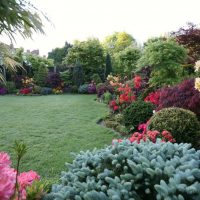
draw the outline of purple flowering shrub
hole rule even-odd
[[[46,84],[47,86],[52,88],[56,88],[60,86],[61,86],[62,81],[60,77],[59,73],[51,72],[49,72],[46,80]]]
[[[0,95],[4,95],[7,94],[7,89],[4,87],[0,87]]]
[[[95,94],[96,92],[96,85],[94,83],[90,83],[88,86],[88,93],[91,94]]]

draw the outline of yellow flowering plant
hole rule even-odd
[[[194,69],[195,67],[195,71],[197,74],[197,76],[200,76],[200,60],[198,60],[195,64]],[[197,89],[200,93],[200,77],[196,77],[198,78],[195,78],[195,89]]]

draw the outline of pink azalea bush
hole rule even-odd
[[[10,157],[7,153],[3,152],[0,152],[0,200],[10,200],[10,199],[14,194],[15,190],[16,178],[16,170],[13,168],[11,168],[11,163]],[[40,178],[40,176],[35,172],[31,170],[32,171],[27,172],[23,172],[19,174],[18,178],[20,197],[20,199],[16,198],[14,199],[19,200],[26,200],[26,187],[31,185],[35,180],[39,180]]]

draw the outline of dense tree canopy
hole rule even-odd
[[[105,48],[112,57],[115,53],[117,53],[123,50],[127,47],[131,45],[135,45],[136,43],[134,38],[129,34],[125,32],[115,32],[115,33],[109,36],[107,36],[103,42],[104,49]]]
[[[129,76],[130,78],[132,74],[136,69],[137,62],[138,60],[141,56],[141,50],[139,48],[135,47],[133,47],[129,46],[122,51],[117,54],[115,54],[115,57],[117,64],[116,72],[124,76]]]
[[[66,42],[64,46],[65,47],[60,48],[56,48],[52,50],[52,51],[48,53],[48,58],[52,59],[54,60],[54,64],[59,67],[61,67],[63,62],[63,59],[67,56],[69,49],[73,46],[70,43]]]
[[[14,39],[16,33],[20,34],[24,37],[31,37],[33,31],[37,32],[44,33],[43,26],[41,19],[41,16],[43,16],[47,19],[44,15],[27,0],[1,0],[0,3],[0,34],[4,33],[10,37],[10,38]]]
[[[172,33],[172,36],[175,36],[176,41],[180,44],[187,48],[188,50],[189,59],[188,57],[188,63],[194,64],[196,61],[200,59],[200,28],[193,24],[194,23],[189,23],[188,22],[187,27],[182,27],[177,31]]]
[[[182,72],[182,69],[181,64],[183,64],[186,58],[187,54],[187,52],[185,48],[181,46],[173,40],[171,39],[162,40],[164,39],[161,40],[157,40],[147,43],[149,44],[145,46],[142,56],[139,60],[138,63],[138,67],[140,68],[146,66],[151,66],[153,71],[152,70],[150,82],[153,86],[157,86],[168,85],[178,82],[180,80],[180,76]]]
[[[106,52],[110,54],[113,67],[113,70],[115,74],[124,75],[125,72],[128,72],[130,74],[131,69],[133,69],[135,64],[131,64],[131,67],[130,64],[131,62],[136,59],[136,51],[138,50],[135,39],[129,34],[125,32],[115,32],[115,33],[109,36],[107,36],[103,42],[103,46]],[[133,58],[130,54],[134,55]]]
[[[103,48],[100,43],[98,39],[89,39],[86,41],[81,41],[83,42],[77,41],[75,42],[72,48],[70,48],[67,57],[66,55],[65,63],[69,65],[75,65],[77,62],[78,61],[82,64],[83,68],[84,76],[85,74],[85,79],[86,81],[90,81],[93,74],[99,74],[101,78],[104,78],[104,74],[105,68],[104,63],[105,65],[105,58]]]

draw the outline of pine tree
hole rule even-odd
[[[105,71],[105,75],[106,77],[113,71],[112,68],[111,58],[109,54],[107,54],[106,59],[106,64]]]
[[[47,67],[41,64],[38,69],[38,70],[37,74],[34,75],[34,79],[36,84],[40,86],[45,86],[45,82],[47,77],[47,73],[48,73]]]
[[[74,66],[73,73],[73,80],[74,86],[75,84],[78,88],[82,83],[83,85],[84,79],[83,68],[80,62],[76,62],[76,65]]]

